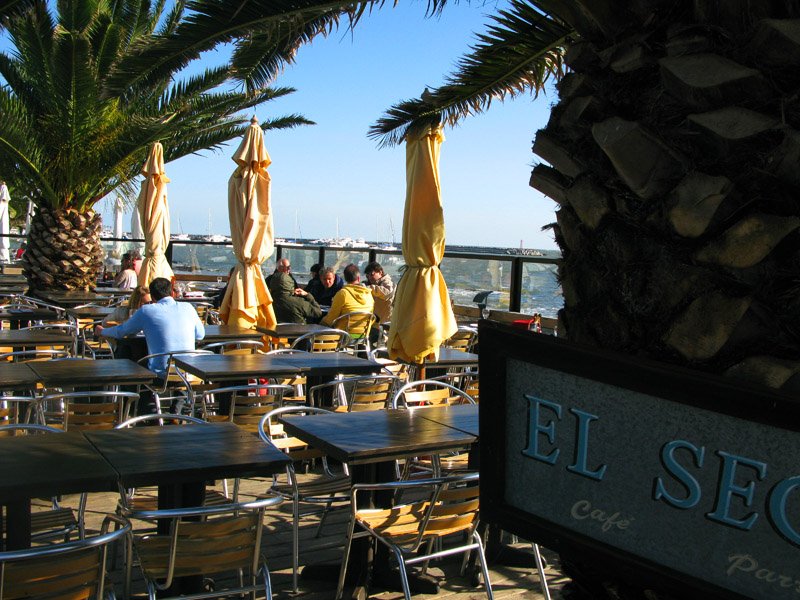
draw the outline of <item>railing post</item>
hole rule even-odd
[[[521,312],[521,300],[523,268],[524,265],[521,257],[514,257],[512,261],[509,295],[509,312]]]

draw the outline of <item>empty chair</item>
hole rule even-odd
[[[389,356],[388,348],[384,347],[374,347],[369,354],[370,359],[382,365],[382,371],[386,374],[393,375],[405,382],[413,380],[416,374],[416,370],[415,365],[404,362],[392,360]]]
[[[254,354],[263,349],[264,343],[258,340],[245,339],[243,340],[233,340],[203,344],[200,348],[204,350],[209,350],[223,354]]]
[[[106,569],[111,544],[122,540],[130,534],[130,523],[115,516],[106,516],[99,535],[78,541],[14,551],[0,552],[0,598],[81,598],[92,599],[114,598],[113,587],[107,576]],[[117,530],[109,533],[109,527],[113,521],[119,526]]]
[[[304,441],[286,435],[281,424],[277,423],[277,417],[295,414],[325,414],[331,412],[320,408],[302,407],[283,407],[267,413],[260,422],[259,435],[264,441],[271,444],[285,452],[294,461],[286,467],[286,480],[282,482],[278,476],[273,477],[273,481],[266,493],[292,501],[293,527],[293,592],[298,593],[299,557],[299,536],[300,502],[325,505],[317,531],[319,535],[328,511],[334,503],[349,503],[351,480],[346,471],[340,475],[335,474],[329,470],[325,454],[321,451],[311,448]],[[319,458],[323,465],[323,474],[313,480],[302,483],[298,483],[294,467],[295,462],[306,461]]]
[[[471,352],[475,346],[477,342],[478,331],[475,328],[462,326],[457,329],[456,333],[448,339],[441,343],[443,347],[446,347],[467,352]]]
[[[344,331],[336,329],[325,329],[309,333],[299,337],[291,344],[291,349],[297,349],[315,352],[334,352],[342,350],[350,345],[351,341],[350,335]]]
[[[351,339],[350,346],[356,349],[362,349],[369,353],[370,347],[369,337],[371,329],[378,319],[372,312],[362,311],[355,311],[338,316],[332,323],[330,327],[346,331],[350,336]]]
[[[0,396],[0,426],[21,424],[38,422],[41,423],[41,416],[38,407],[38,399],[32,396]]]
[[[139,394],[134,392],[110,391],[83,391],[53,394],[45,396],[40,399],[46,424],[68,431],[73,430],[83,431],[87,430],[110,429],[127,419],[132,404],[139,399]]]
[[[411,600],[406,570],[407,566],[421,562],[427,564],[428,560],[458,553],[477,552],[483,575],[488,597],[492,600],[493,595],[481,540],[477,530],[479,503],[479,477],[477,472],[465,475],[424,480],[371,484],[357,484],[353,486],[351,501],[352,512],[335,600],[341,599],[352,539],[370,536],[389,548],[398,562],[405,600]],[[400,503],[390,508],[362,508],[369,503],[362,502],[359,508],[359,495],[378,492],[401,492],[415,498],[413,502]],[[435,541],[454,534],[459,534],[465,538],[465,542],[433,552]]]
[[[347,412],[373,410],[389,408],[396,388],[401,385],[400,379],[391,375],[369,375],[341,379],[315,386],[309,390],[310,405],[319,407],[321,398],[333,398],[333,405],[338,412]]]
[[[128,518],[151,520],[169,519],[169,535],[135,535],[132,542],[151,598],[156,598],[156,593],[171,587],[174,578],[200,575],[205,576],[229,572],[238,572],[238,586],[204,592],[196,598],[213,598],[248,593],[252,599],[258,591],[272,598],[267,564],[260,552],[263,516],[266,508],[281,503],[281,497],[271,497],[250,502],[207,507],[185,508],[141,512],[125,511]],[[126,593],[130,589],[131,561],[126,562]],[[262,580],[261,584],[256,583],[259,573]]]
[[[284,395],[291,394],[295,391],[291,385],[269,384],[263,385],[247,385],[227,387],[208,390],[203,393],[201,402],[203,419],[207,421],[216,421],[229,420],[250,432],[255,433],[259,431],[261,418],[273,409],[281,407]],[[218,399],[221,395],[224,399],[227,406],[221,407]]]
[[[93,359],[104,358],[114,358],[114,350],[109,339],[104,337],[95,338],[94,333],[95,326],[102,324],[102,320],[96,320],[83,323],[80,328],[80,355],[84,357],[89,357]]]
[[[465,392],[477,403],[479,399],[479,373],[475,370],[466,370],[458,373],[451,373],[429,378],[433,381],[441,381],[452,385]]]
[[[392,408],[409,408],[442,405],[459,404],[474,404],[475,402],[467,393],[454,386],[442,381],[430,380],[420,380],[403,385],[397,392],[392,401]]]

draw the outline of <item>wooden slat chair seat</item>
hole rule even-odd
[[[460,553],[477,552],[484,578],[488,598],[492,600],[493,596],[481,540],[477,531],[479,504],[479,477],[477,473],[452,477],[431,479],[411,482],[407,481],[375,484],[357,484],[353,486],[351,498],[352,511],[336,595],[336,600],[341,598],[352,539],[371,536],[391,548],[400,565],[405,600],[412,600],[405,571],[408,565],[424,563],[423,573],[430,559]],[[415,496],[424,494],[422,499],[388,508],[358,508],[358,494],[372,494],[382,491],[393,491],[396,497],[400,494],[411,493]],[[467,542],[432,552],[436,540],[459,533],[465,536]]]
[[[219,573],[241,570],[248,574],[235,588],[218,589],[204,594],[203,598],[221,597],[260,591],[271,597],[269,574],[265,561],[260,552],[263,516],[266,508],[282,502],[280,497],[269,497],[250,502],[206,507],[139,512],[126,511],[125,516],[134,519],[155,520],[170,519],[170,534],[134,536],[133,545],[151,597],[171,586],[174,578],[196,575],[210,576]],[[126,592],[130,589],[130,561],[127,561]],[[264,582],[255,584],[259,572]]]
[[[291,344],[290,349],[298,349],[313,352],[334,352],[342,350],[351,345],[350,335],[345,331],[331,328],[308,333],[299,337]]]
[[[266,493],[292,501],[293,527],[293,592],[298,593],[299,569],[299,521],[301,516],[299,503],[323,504],[324,508],[315,536],[319,535],[329,511],[334,504],[347,504],[350,500],[351,480],[345,466],[343,474],[334,474],[328,467],[326,456],[322,451],[309,447],[304,441],[286,435],[282,426],[277,421],[277,417],[295,414],[326,414],[331,412],[320,408],[287,406],[271,411],[262,417],[258,435],[266,442],[285,452],[293,461],[286,467],[286,477],[284,481],[276,475]],[[322,462],[324,473],[319,477],[303,483],[298,483],[293,464],[318,459]]]
[[[2,570],[0,581],[0,597],[7,599],[35,598],[39,600],[75,600],[113,598],[113,586],[106,573],[106,564],[111,544],[128,536],[130,532],[130,524],[126,521],[110,515],[104,521],[99,535],[74,542],[38,547],[26,550],[0,552],[0,566]],[[108,531],[111,522],[116,522],[118,529],[112,533]]]

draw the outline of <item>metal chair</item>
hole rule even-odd
[[[350,501],[349,493],[351,481],[345,465],[345,472],[339,476],[329,471],[326,455],[321,451],[311,448],[303,441],[286,435],[281,424],[277,424],[277,417],[294,414],[326,414],[331,412],[323,409],[308,407],[283,407],[271,411],[262,417],[258,432],[261,439],[286,453],[294,461],[286,467],[286,482],[280,482],[277,475],[273,477],[272,485],[268,488],[267,493],[292,501],[293,527],[292,534],[293,558],[293,592],[298,593],[299,565],[299,522],[301,515],[299,506],[300,502],[325,505],[315,536],[319,535],[327,515],[333,504],[346,503]],[[298,483],[294,467],[294,462],[320,459],[323,467],[323,473],[320,477],[302,484]]]
[[[270,379],[270,383],[293,386],[294,392],[292,396],[283,398],[284,403],[289,402],[296,405],[305,405],[306,401],[305,391],[305,387],[307,383],[307,379],[305,375],[299,374],[281,377],[274,377]],[[303,350],[287,348],[272,349],[266,353],[270,355],[279,354],[295,354],[308,353]]]
[[[369,355],[370,359],[381,364],[383,373],[396,376],[405,382],[414,380],[416,372],[415,364],[392,360],[389,356],[388,348],[383,346],[373,348]]]
[[[425,379],[407,383],[397,391],[392,401],[392,409],[402,408],[457,404],[475,404],[474,400],[465,392],[450,384],[441,381]]]
[[[442,347],[450,348],[467,352],[471,352],[474,348],[477,342],[478,332],[476,328],[463,326],[458,328],[455,334],[441,343]]]
[[[99,535],[73,542],[5,552],[0,552],[0,598],[93,598],[98,600],[115,598],[112,586],[107,577],[106,568],[110,545],[129,536],[131,529],[130,523],[117,517],[108,515],[104,520]],[[112,521],[120,527],[116,531],[108,532]]]
[[[81,325],[80,330],[80,355],[84,357],[89,357],[93,359],[104,358],[114,359],[114,350],[110,342],[109,338],[101,337],[97,340],[94,335],[94,327],[102,324],[103,319],[87,322]]]
[[[41,349],[43,350],[29,350],[9,352],[0,354],[0,362],[4,361],[19,362],[25,362],[39,360],[47,360],[67,358],[71,356],[68,350]]]
[[[355,311],[338,316],[332,323],[331,327],[335,329],[339,329],[347,332],[351,338],[350,346],[355,350],[362,349],[368,354],[370,350],[370,344],[369,337],[372,328],[379,318],[371,312],[365,311]]]
[[[293,393],[294,389],[291,385],[269,384],[263,385],[255,384],[219,388],[205,391],[202,396],[201,407],[204,421],[231,421],[248,431],[255,433],[259,431],[261,418],[273,409],[281,407],[284,395]],[[216,396],[224,396],[226,406],[220,406],[220,402],[215,399]]]
[[[87,494],[83,493],[80,497],[77,516],[72,508],[62,508],[59,504],[57,496],[52,497],[50,510],[31,512],[31,541],[39,541],[63,536],[65,542],[68,542],[72,532],[76,530],[82,540],[85,536],[84,517],[87,499]],[[9,424],[0,426],[0,436],[7,436],[42,434],[60,434],[64,432],[60,429],[40,424],[27,423],[23,424]],[[5,522],[5,516],[3,516],[3,528],[6,529]],[[2,586],[2,577],[0,577],[0,589]],[[54,461],[58,460],[58,456],[53,456]]]
[[[389,408],[395,389],[401,385],[400,379],[391,375],[368,375],[341,379],[312,387],[309,391],[310,406],[319,406],[321,398],[333,398],[333,405],[336,412],[354,412]]]
[[[139,394],[134,392],[112,391],[81,391],[52,394],[40,398],[39,403],[46,424],[66,431],[73,430],[84,431],[88,430],[111,429],[128,418],[131,405],[139,398]]]
[[[140,365],[148,367],[150,359],[163,357],[167,358],[165,373],[166,377],[160,381],[160,386],[144,385],[155,395],[157,411],[161,413],[161,401],[174,399],[174,394],[178,393],[181,387],[185,388],[186,399],[190,406],[190,414],[195,415],[195,389],[203,385],[201,381],[193,376],[178,369],[174,364],[174,356],[189,355],[214,354],[211,350],[199,349],[187,349],[146,355],[137,361]]]
[[[281,497],[269,497],[246,503],[238,503],[218,506],[147,511],[125,511],[125,516],[134,519],[154,520],[169,519],[170,535],[152,535],[134,536],[128,547],[128,551],[135,549],[150,597],[155,598],[157,592],[165,590],[172,585],[174,578],[199,575],[205,576],[232,571],[238,572],[238,587],[218,589],[190,597],[197,598],[214,598],[247,593],[252,599],[259,590],[270,600],[271,594],[269,572],[265,560],[260,551],[264,510],[282,502]],[[130,588],[131,560],[126,565],[126,593]],[[255,583],[259,572],[264,583]],[[244,572],[248,573],[247,582],[243,582]]]
[[[427,568],[428,560],[460,553],[477,552],[489,600],[494,600],[481,538],[477,530],[479,503],[479,477],[476,472],[467,475],[414,481],[354,485],[351,494],[352,512],[335,599],[341,599],[352,539],[369,536],[390,548],[399,564],[399,571],[405,600],[411,600],[406,568],[411,564],[424,563],[423,573]],[[412,492],[421,498],[411,502],[396,505],[390,508],[359,508],[358,499],[360,494],[373,494],[377,492]],[[432,552],[435,540],[458,533],[467,536],[467,543]]]
[[[32,396],[10,396],[0,396],[0,426],[23,424],[37,422],[41,422],[41,416],[38,410],[38,399]]]
[[[452,385],[465,392],[477,403],[479,400],[479,372],[476,370],[466,370],[458,373],[451,373],[429,378],[431,381],[441,381]]]
[[[346,332],[341,330],[331,328],[308,333],[299,337],[291,344],[290,349],[295,349],[306,350],[312,352],[334,352],[342,350],[348,347],[351,343],[350,335]]]

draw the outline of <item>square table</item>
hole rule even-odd
[[[41,308],[33,308],[29,309],[15,308],[0,311],[0,320],[8,322],[11,329],[18,329],[32,324],[37,321],[57,321],[60,317],[54,310]]]
[[[439,358],[435,361],[426,359],[419,367],[420,371],[420,379],[424,379],[426,370],[431,368],[436,369],[445,369],[453,367],[477,367],[480,355],[463,351],[445,347],[441,347],[439,351]]]
[[[85,306],[76,308],[76,307],[66,309],[66,313],[76,319],[82,319],[101,320],[113,312],[116,308],[107,306]]]
[[[300,373],[300,369],[283,361],[281,355],[253,354],[206,354],[204,355],[178,355],[174,357],[174,363],[178,368],[191,374],[204,381],[246,380],[256,378],[264,378],[281,375],[292,375]]]
[[[249,329],[223,324],[218,325],[205,325],[205,335],[203,339],[197,342],[198,346],[207,343],[221,342],[246,339],[249,340],[261,340],[264,335],[255,329]]]
[[[314,332],[331,328],[317,324],[307,324],[281,323],[272,328],[262,327],[256,328],[262,333],[273,337],[285,339],[290,343],[303,335]]]
[[[29,363],[0,363],[0,391],[7,391],[19,390],[28,391],[34,389],[41,380],[37,373],[30,368]]]
[[[104,359],[96,360],[88,359],[83,360],[37,361],[27,363],[30,367],[40,378],[45,387],[73,386],[79,384],[90,386],[129,385],[152,384],[156,379],[156,374],[148,369],[128,359]]]
[[[479,435],[479,404],[464,404],[460,405],[440,406],[412,408],[408,410],[412,410],[419,416],[478,437]]]
[[[19,329],[0,330],[0,346],[12,346],[16,349],[20,349],[25,347],[50,346],[74,347],[76,339],[71,335],[59,330],[47,330],[37,329],[33,330]]]
[[[81,290],[49,290],[37,292],[38,297],[46,301],[59,306],[67,307],[90,303],[107,302],[112,294],[103,295],[93,292]]]
[[[6,507],[7,527],[6,537],[7,549],[20,549],[29,547],[31,534],[30,501],[34,498],[85,492],[113,491],[117,489],[117,472],[96,450],[79,431],[55,434],[33,435],[0,438],[0,503]]]

